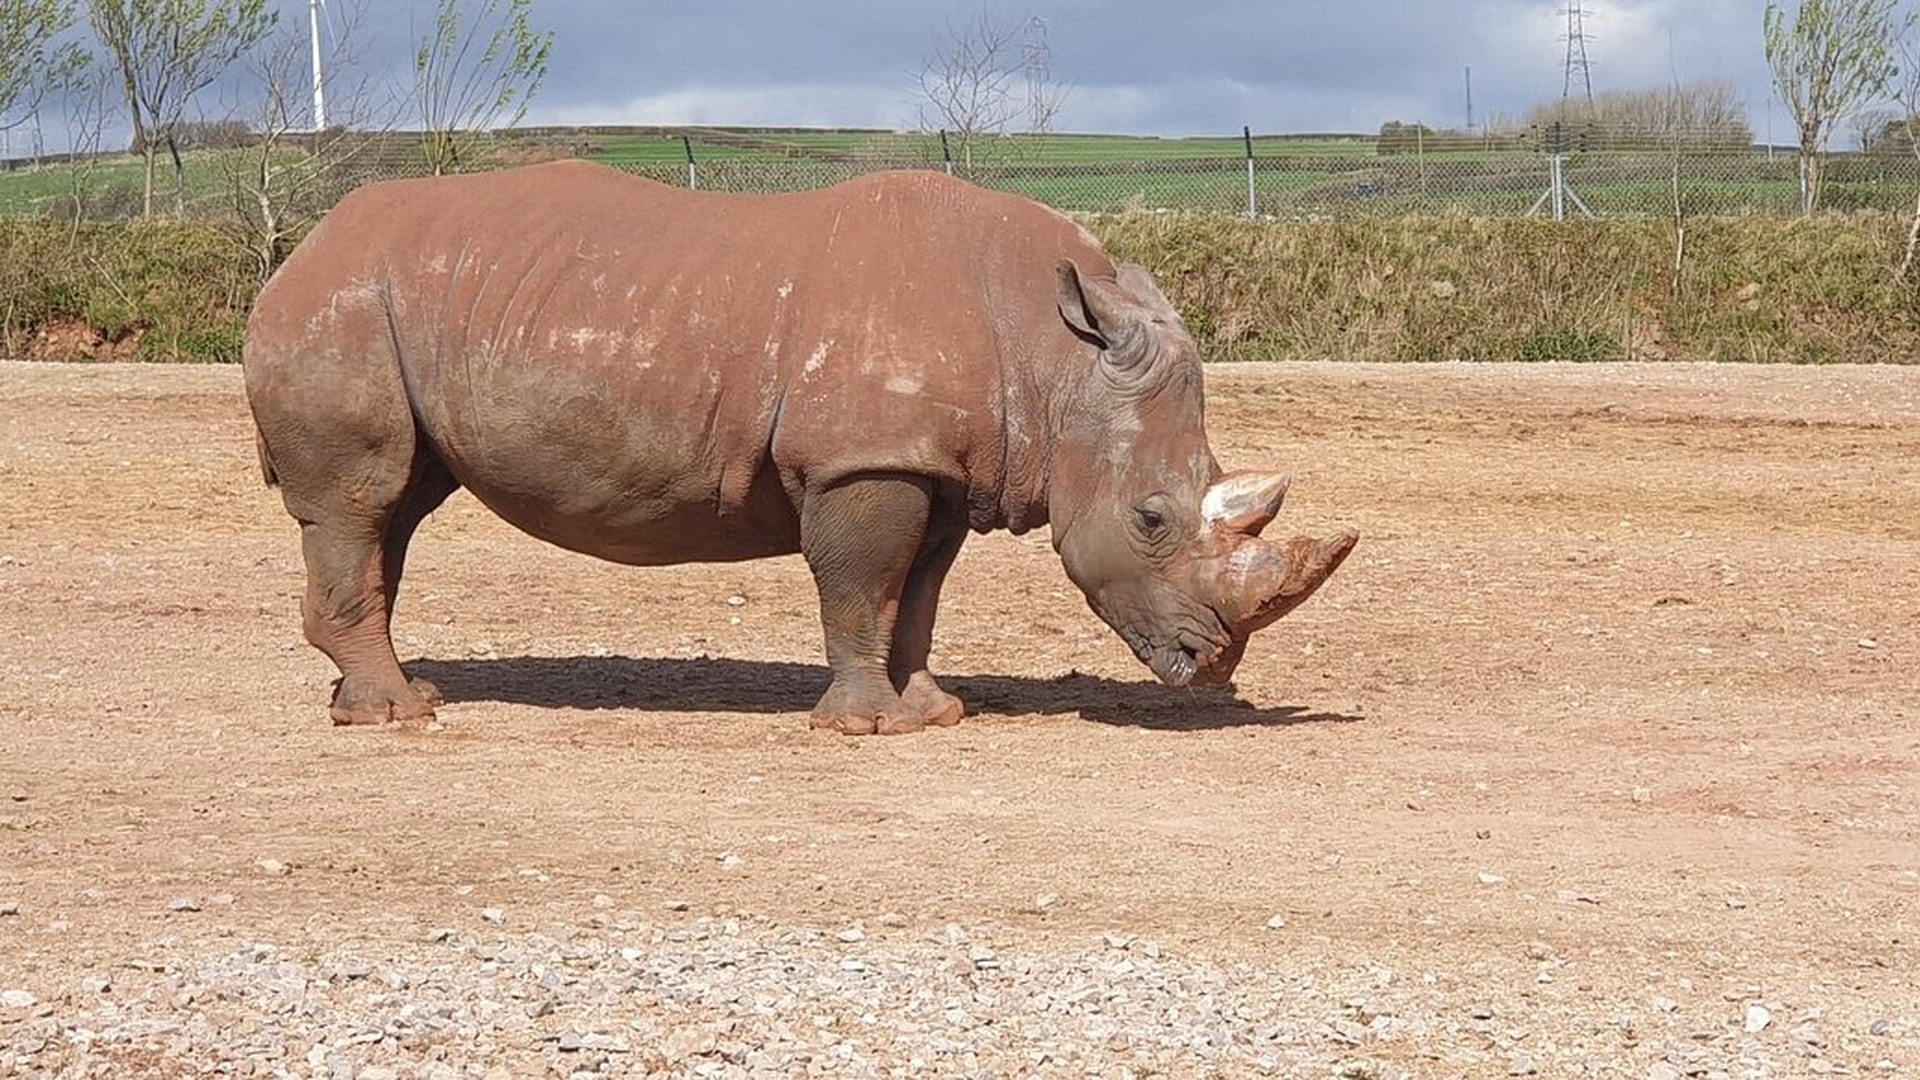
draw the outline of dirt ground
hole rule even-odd
[[[973,537],[946,589],[934,663],[971,708],[960,728],[878,741],[809,732],[804,715],[825,683],[813,595],[799,560],[636,571],[572,555],[516,534],[462,493],[426,524],[415,544],[395,627],[403,659],[446,691],[439,733],[333,729],[324,710],[333,669],[300,639],[297,529],[259,479],[237,370],[0,364],[0,903],[0,987],[134,954],[151,940],[262,934],[395,944],[495,905],[525,922],[586,917],[597,894],[638,910],[743,913],[823,929],[891,910],[920,926],[991,925],[1013,940],[1072,941],[1124,930],[1192,958],[1417,988],[1447,1001],[1510,1000],[1503,1023],[1550,1026],[1564,1044],[1628,1056],[1647,1029],[1603,1020],[1659,1000],[1678,1039],[1739,1029],[1760,1001],[1778,1018],[1762,1038],[1817,1023],[1826,1051],[1808,1069],[1920,1071],[1920,369],[1621,365],[1460,366],[1244,365],[1209,369],[1211,438],[1225,465],[1290,469],[1296,483],[1274,534],[1358,526],[1362,545],[1319,595],[1254,641],[1233,697],[1161,689],[1083,604],[1041,535]],[[224,895],[233,903],[198,923],[168,913],[171,897]]]

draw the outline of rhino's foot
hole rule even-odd
[[[874,692],[862,694],[847,690],[837,683],[831,686],[811,714],[810,725],[813,729],[834,730],[846,735],[894,735],[915,733],[924,730],[927,720],[889,687],[885,693]]]
[[[815,729],[836,731],[844,735],[897,735],[918,733],[927,727],[926,721],[917,715],[895,715],[888,713],[826,713],[816,710],[810,718],[810,726]]]
[[[414,686],[384,684],[362,676],[349,676],[340,680],[329,712],[335,726],[357,726],[390,724],[423,725],[434,718],[434,701],[439,698],[438,689],[419,679]]]
[[[923,671],[911,675],[901,697],[910,714],[917,715],[925,726],[948,727],[957,725],[965,714],[964,702],[959,697],[942,689],[929,672]]]

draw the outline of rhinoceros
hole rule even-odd
[[[851,734],[910,732],[959,721],[964,707],[927,669],[941,585],[969,531],[1051,529],[1052,546],[1093,610],[1165,684],[1227,682],[1253,633],[1304,601],[1344,560],[1358,534],[1268,542],[1257,535],[1278,512],[1289,478],[1255,471],[1222,474],[1204,433],[1202,363],[1180,316],[1141,266],[1117,262],[1076,222],[1035,202],[927,171],[879,172],[800,194],[697,193],[570,160],[482,174],[374,183],[348,195],[296,248],[257,298],[244,343],[244,380],[264,476],[299,523],[306,571],[303,632],[340,670],[329,712],[337,724],[426,722],[443,699],[434,686],[402,672],[389,628],[410,538],[424,518],[461,486],[511,525],[549,543],[618,563],[645,566],[803,555],[816,585],[831,683],[810,716],[812,725]]]

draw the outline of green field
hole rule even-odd
[[[44,214],[52,204],[70,199],[77,186],[84,191],[95,192],[129,186],[138,187],[142,182],[142,168],[137,158],[130,157],[101,160],[85,170],[76,170],[63,165],[48,165],[38,169],[24,168],[0,174],[0,216],[26,216]]]
[[[1456,140],[1430,153],[1378,154],[1376,140],[1362,136],[1264,136],[1253,139],[1258,212],[1282,218],[1373,217],[1423,212],[1507,216],[1525,213],[1548,187],[1547,157],[1524,149],[1463,149]],[[943,162],[938,137],[919,133],[721,128],[625,129],[541,129],[515,133],[488,146],[491,164],[576,155],[672,184],[689,183],[686,141],[692,144],[695,182],[705,190],[759,192],[817,188],[878,168],[940,168]],[[1102,213],[1141,209],[1241,213],[1248,207],[1245,144],[1236,137],[1175,138],[1067,134],[978,139],[969,154],[953,139],[957,174],[981,184],[1022,194],[1065,210]],[[1680,157],[1681,210],[1690,215],[1792,214],[1798,202],[1792,158],[1704,151]],[[138,214],[141,176],[137,158],[99,159],[80,171],[64,166],[0,173],[0,216],[71,216],[76,189],[84,194],[84,216],[110,219]],[[1672,155],[1644,150],[1578,152],[1567,159],[1568,180],[1599,215],[1672,215]],[[1842,158],[1834,160],[1828,203],[1837,210],[1910,206],[1920,182],[1911,159]],[[205,220],[235,213],[235,167],[247,150],[188,154],[185,170],[187,216]],[[367,137],[370,150],[343,172],[338,186],[423,172],[418,135],[402,132]],[[174,175],[165,161],[156,186],[156,209],[172,210]]]
[[[684,132],[590,136],[592,159],[616,166],[686,163],[685,139],[691,142],[695,161],[815,159],[914,162],[938,161],[941,157],[939,136],[925,133],[801,131],[756,131],[745,129],[689,129]],[[1057,135],[1020,135],[977,140],[974,149],[975,163],[1036,162],[1064,165],[1095,163],[1136,163],[1200,158],[1244,161],[1247,147],[1239,137],[1166,138],[1138,136],[1061,134]],[[1252,141],[1256,158],[1336,153],[1373,154],[1373,140],[1367,137],[1317,138],[1258,136]],[[949,142],[957,159],[961,151],[961,139],[950,135]]]
[[[144,163],[137,155],[127,154],[93,159],[80,165],[52,164],[0,173],[0,216],[71,216],[76,195],[85,203],[85,217],[110,218],[136,216],[141,208],[144,184]],[[189,217],[203,218],[220,213],[232,204],[237,179],[250,166],[257,166],[254,151],[201,151],[183,155],[181,173],[177,179],[170,159],[163,155],[155,172],[154,199],[156,212],[171,212],[175,205],[177,188],[183,190]]]

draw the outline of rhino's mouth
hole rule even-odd
[[[1181,646],[1154,650],[1147,662],[1154,674],[1167,686],[1184,687],[1190,685],[1200,669],[1199,659],[1192,650]]]
[[[1134,651],[1163,684],[1174,687],[1190,686],[1200,674],[1208,670],[1223,650],[1220,646],[1197,635],[1181,632],[1171,642],[1155,643],[1142,639],[1134,644]]]

